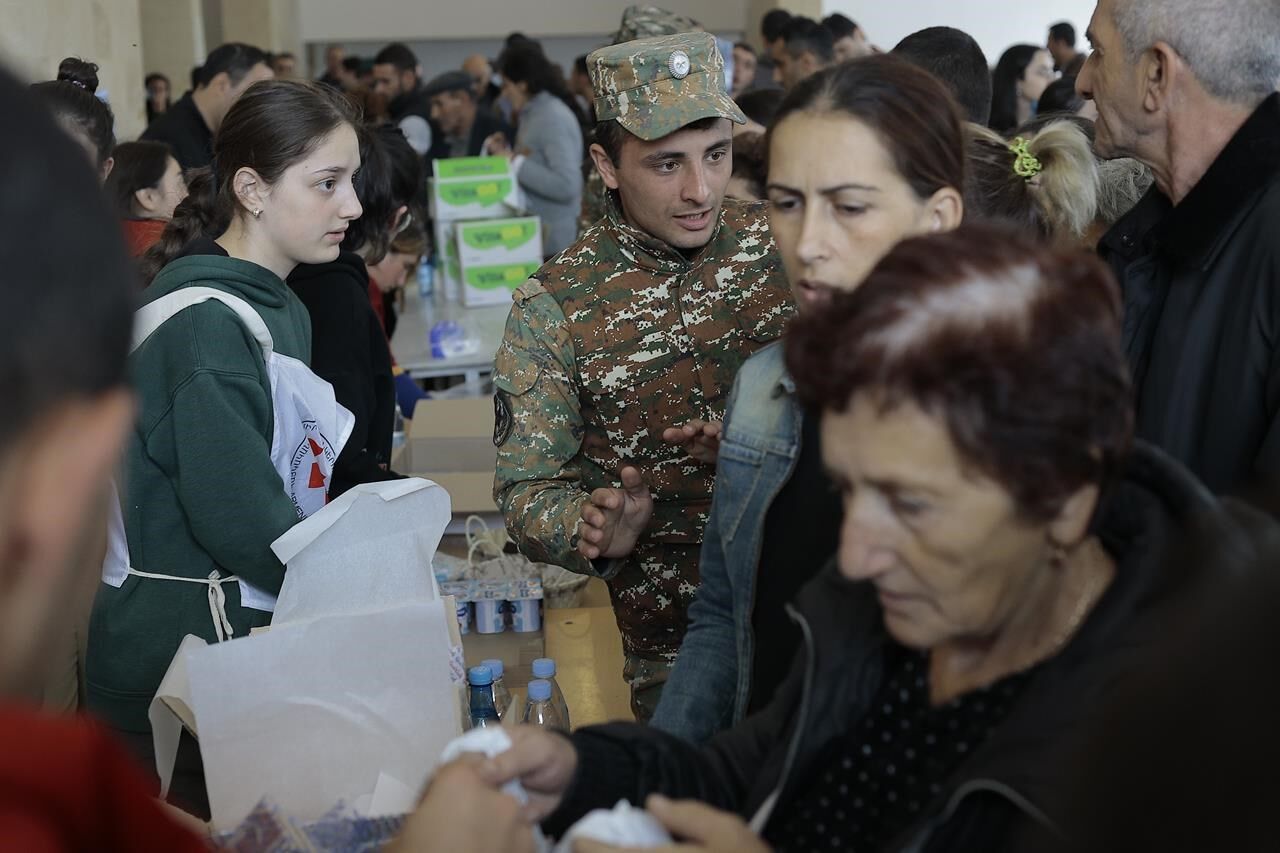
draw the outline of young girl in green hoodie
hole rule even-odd
[[[335,403],[331,387],[309,371],[311,329],[307,311],[283,281],[297,264],[333,262],[348,225],[362,213],[352,182],[360,162],[353,114],[344,99],[324,87],[304,82],[268,81],[253,85],[231,108],[217,134],[213,166],[194,175],[189,196],[143,264],[156,273],[137,316],[130,367],[140,406],[118,486],[120,512],[113,519],[101,586],[91,619],[87,666],[88,700],[91,710],[124,735],[147,765],[153,762],[148,707],[183,637],[191,633],[213,643],[247,635],[251,628],[267,624],[285,572],[269,545],[289,528],[324,504],[333,462],[351,430],[350,415]],[[193,742],[182,747],[172,795],[197,812],[205,811],[203,777]]]

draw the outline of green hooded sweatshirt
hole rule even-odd
[[[270,457],[274,418],[269,380],[261,349],[239,318],[221,302],[207,301],[176,314],[152,334],[130,357],[130,371],[139,402],[138,420],[127,444],[120,494],[131,565],[137,571],[205,579],[216,569],[222,576],[235,575],[270,593],[278,593],[285,570],[268,546],[300,520]],[[148,707],[182,639],[189,633],[216,642],[206,585],[130,575],[119,589],[101,583],[91,619],[86,669],[89,708],[114,728],[139,733],[149,732]],[[256,309],[272,334],[276,351],[309,363],[311,331],[307,310],[279,277],[254,263],[206,253],[179,258],[164,268],[144,295],[145,303],[189,286],[211,287],[238,296]],[[270,613],[240,607],[239,584],[224,584],[227,615],[237,638],[270,621]]]

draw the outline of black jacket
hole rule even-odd
[[[369,300],[369,277],[363,260],[354,253],[344,252],[330,264],[297,266],[286,282],[308,309],[312,325],[311,369],[333,386],[337,401],[355,415],[355,428],[335,464],[330,496],[335,497],[358,484],[399,478],[386,468],[390,459],[396,400],[389,348],[383,331]]]
[[[474,122],[468,139],[467,156],[481,156],[484,141],[495,133],[501,133],[505,135],[509,145],[514,145],[514,132],[510,126],[500,118],[487,111],[478,108]]]
[[[467,135],[467,151],[465,155],[469,158],[477,158],[484,147],[484,141],[495,133],[503,133],[507,138],[507,146],[516,142],[516,134],[506,122],[487,111],[476,108],[476,121],[471,124],[471,133]],[[449,140],[441,131],[431,138],[431,149],[426,156],[433,166],[435,160],[446,160],[453,155],[449,148]]]
[[[1193,520],[1211,531],[1236,532],[1246,523],[1268,523],[1246,509],[1227,510],[1181,467],[1152,447],[1139,445],[1099,509],[1093,530],[1117,563],[1116,579],[1066,648],[1036,671],[1002,725],[959,769],[918,823],[894,849],[914,851],[993,851],[1018,849],[1029,833],[1033,850],[1068,828],[1055,825],[1067,792],[1061,790],[1064,770],[1110,688],[1130,672],[1139,654],[1160,637],[1155,615],[1194,587],[1193,574],[1169,571],[1169,551]],[[591,808],[609,807],[622,798],[641,804],[649,793],[698,799],[750,819],[776,794],[770,814],[783,821],[803,785],[864,713],[881,685],[888,640],[872,585],[847,581],[830,566],[802,591],[791,611],[804,636],[804,650],[770,706],[700,747],[646,726],[618,724],[581,729],[571,737],[578,754],[578,772],[558,811],[545,822],[548,830],[557,834]]]
[[[194,103],[191,92],[187,92],[163,114],[157,117],[140,136],[144,140],[167,143],[184,171],[208,166],[213,160],[213,135]]]
[[[433,160],[448,157],[448,146],[440,127],[432,120],[430,100],[421,86],[409,91],[403,92],[390,101],[387,107],[387,112],[391,122],[399,126],[407,119],[411,117],[422,119],[429,128],[431,137],[430,148],[423,156],[424,164],[428,175],[432,174]]]
[[[1176,208],[1156,187],[1101,240],[1100,251],[1121,281],[1125,310],[1123,338],[1136,390],[1137,434],[1183,462],[1216,493],[1236,489],[1256,477],[1268,481],[1280,475],[1280,246],[1280,94],[1269,97],[1234,137],[1203,178]]]

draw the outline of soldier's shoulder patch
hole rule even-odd
[[[494,446],[500,448],[507,442],[513,430],[514,422],[510,395],[505,391],[499,390],[494,394],[495,420],[493,439]]]

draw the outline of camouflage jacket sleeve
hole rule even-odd
[[[533,560],[558,565],[578,573],[597,574],[591,562],[579,554],[571,542],[582,509],[588,499],[576,462],[584,432],[575,377],[575,355],[562,309],[535,279],[518,289],[495,361],[495,442],[497,453],[494,498],[506,521],[508,533],[521,552]]]

